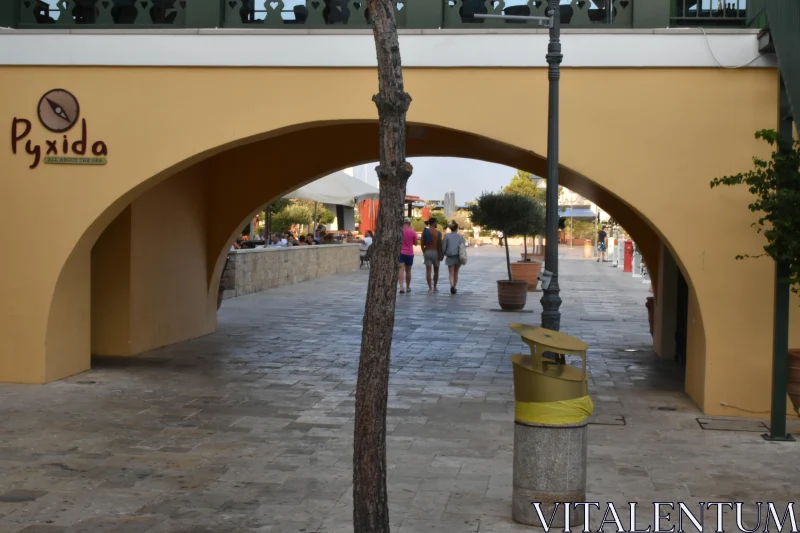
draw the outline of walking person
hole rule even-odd
[[[453,220],[449,227],[451,232],[444,236],[443,243],[443,248],[442,252],[446,259],[446,264],[449,270],[449,275],[451,288],[450,289],[451,294],[457,294],[458,273],[461,265],[459,253],[459,246],[465,243],[463,236],[458,233],[458,224]]]
[[[442,251],[442,237],[437,225],[437,220],[432,218],[425,223],[429,226],[424,230],[421,245],[423,251],[424,263],[426,267],[426,279],[428,287],[428,292],[438,292],[439,267],[443,256]]]
[[[608,236],[606,232],[606,226],[604,225],[598,233],[597,237],[598,257],[597,262],[607,262],[606,260],[607,242]]]
[[[411,269],[413,265],[414,253],[414,246],[418,242],[417,233],[411,227],[411,218],[405,218],[402,236],[402,245],[400,257],[400,268],[398,277],[399,293],[410,292],[411,273]],[[403,283],[405,277],[405,291],[403,288]]]

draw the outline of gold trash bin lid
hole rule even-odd
[[[530,355],[515,354],[510,356],[513,366],[514,393],[516,402],[547,402],[560,401],[580,398],[588,395],[588,381],[585,373],[578,368],[565,364],[560,364],[544,358],[534,361]]]

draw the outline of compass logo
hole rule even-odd
[[[30,168],[35,170],[42,161],[46,164],[103,165],[107,163],[108,148],[104,140],[94,140],[90,138],[86,118],[80,118],[80,109],[78,101],[72,93],[63,89],[54,89],[49,91],[38,101],[37,112],[40,123],[50,132],[60,134],[54,138],[40,138],[34,130],[32,121],[21,117],[13,117],[11,128],[11,143],[12,153],[16,154],[23,149],[32,157]],[[80,123],[71,134],[67,132]]]
[[[74,95],[63,89],[55,89],[46,93],[41,99],[38,106],[38,114],[40,121],[44,127],[53,132],[60,133],[67,131],[73,127],[78,119],[80,110],[78,102]]]

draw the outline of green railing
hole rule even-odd
[[[123,26],[138,27],[159,26],[186,27],[185,16],[189,0],[21,0],[19,27],[106,27]]]
[[[252,27],[292,29],[300,26],[308,28],[368,28],[367,0],[0,0],[17,3],[16,24],[8,24],[22,28],[75,27],[111,28],[118,27]],[[544,16],[547,0],[404,0],[395,2],[395,10],[399,28],[504,28],[535,27],[534,23],[474,18],[476,13]],[[641,5],[642,14],[646,12],[651,4],[661,4],[672,0],[561,0],[561,20],[564,28],[634,27],[634,1]]]

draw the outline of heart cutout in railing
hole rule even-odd
[[[620,3],[620,4],[623,9],[628,7],[628,6],[630,2],[627,0],[622,0]]]
[[[455,0],[449,0],[448,3],[448,4],[451,9],[455,7],[456,3]]]
[[[583,9],[587,3],[586,0],[579,0],[576,5],[577,5],[579,9]]]
[[[397,11],[401,11],[403,9],[404,5],[404,3],[402,2],[397,2],[396,7]]]
[[[533,5],[537,10],[542,6],[543,2],[542,0],[534,0]]]
[[[102,1],[101,4],[104,9],[108,9],[110,2],[108,1]]]
[[[178,4],[182,10],[185,10],[186,6],[186,0],[180,0],[178,3]]]
[[[311,4],[314,9],[314,10],[318,10],[321,4],[319,1],[312,1]]]
[[[228,3],[229,7],[232,9],[233,9],[237,6],[238,2],[237,0],[230,0]]]
[[[354,9],[359,10],[361,9],[362,5],[362,3],[360,2],[354,2],[353,5]]]
[[[25,0],[23,3],[24,7],[26,8],[30,8],[31,6],[31,2],[29,0]]]
[[[143,2],[140,2],[141,7],[146,10],[149,6],[149,2],[145,1],[141,1]]]
[[[280,4],[278,3],[280,2],[270,2],[269,5],[273,11],[274,10],[277,9]]]

